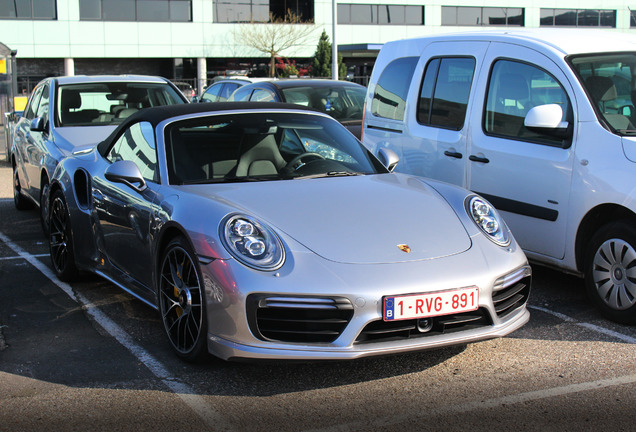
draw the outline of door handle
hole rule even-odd
[[[103,202],[104,198],[103,194],[97,189],[93,189],[92,191],[92,195],[95,202],[99,203]]]
[[[458,159],[460,159],[464,156],[462,154],[456,151],[452,150],[446,150],[444,153],[444,155],[450,157]]]
[[[490,162],[488,158],[481,156],[474,155],[470,155],[469,158],[469,160],[476,162],[484,163],[488,163]]]

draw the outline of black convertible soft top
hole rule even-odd
[[[165,120],[170,118],[210,112],[208,113],[212,114],[219,111],[242,111],[259,109],[260,110],[302,110],[316,112],[320,112],[300,105],[286,103],[264,102],[216,102],[212,103],[196,103],[168,105],[142,109],[136,112],[124,120],[105,140],[98,144],[97,148],[100,154],[106,155],[111,147],[111,145],[119,136],[121,131],[128,128],[132,124],[144,121],[151,123],[153,127]]]

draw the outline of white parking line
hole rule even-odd
[[[0,261],[10,260],[23,259],[23,257],[19,256],[11,256],[9,257],[0,257]],[[39,258],[49,256],[49,254],[38,254],[34,255],[30,255],[36,258]]]
[[[71,299],[80,304],[89,316],[109,334],[125,347],[158,378],[199,416],[210,429],[228,431],[232,430],[218,412],[206,404],[205,400],[186,384],[173,377],[163,365],[148,352],[134,342],[130,335],[109,318],[100,310],[93,305],[84,296],[75,293],[70,285],[57,279],[52,270],[40,261],[35,256],[28,253],[14,243],[2,233],[0,233],[0,240],[16,253],[19,257],[27,261],[67,294]]]
[[[564,396],[585,391],[590,391],[605,388],[636,383],[636,374],[625,376],[545,389],[485,400],[458,405],[448,405],[437,409],[423,410],[417,414],[412,413],[377,419],[370,424],[361,422],[354,422],[336,425],[328,428],[307,430],[304,432],[336,432],[356,430],[371,430],[383,427],[395,426],[401,423],[431,418],[435,416],[454,414],[463,414],[468,412],[494,408],[500,408],[508,405],[529,402],[553,397]]]
[[[636,344],[636,337],[634,337],[617,332],[594,324],[584,322],[580,322],[569,316],[538,306],[528,305],[528,308],[540,311],[554,316],[562,320],[575,325],[586,328],[593,331],[610,336],[625,342],[632,344]]]

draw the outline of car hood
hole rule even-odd
[[[59,127],[55,129],[56,138],[55,140],[56,146],[67,155],[79,151],[94,147],[106,138],[116,129],[117,125],[106,125],[104,126],[87,126]]]
[[[384,174],[363,176],[228,184],[185,187],[219,202],[257,217],[324,258],[336,262],[366,264],[391,263],[434,259],[464,252],[471,247],[471,239],[451,206],[433,189],[420,179],[400,174]]]

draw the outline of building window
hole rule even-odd
[[[540,26],[547,26],[582,27],[603,27],[616,28],[616,10],[579,9],[546,9],[542,8],[540,14]],[[632,26],[634,26],[634,16],[632,11],[631,18]]]
[[[224,23],[256,22],[265,23],[270,22],[270,17],[277,19],[284,19],[289,11],[299,18],[301,22],[313,22],[314,18],[314,0],[215,0],[215,22]]]
[[[57,19],[56,6],[56,0],[0,0],[0,19],[19,19],[42,20],[53,20]]]
[[[525,21],[524,16],[525,10],[521,8],[480,7],[442,6],[442,25],[449,26],[525,26]]]
[[[187,22],[192,21],[191,4],[192,0],[79,0],[80,12],[80,20],[122,21],[176,22]]]
[[[347,24],[362,25],[366,24],[379,25],[424,25],[424,6],[394,5],[360,4],[338,4],[338,24]]]

